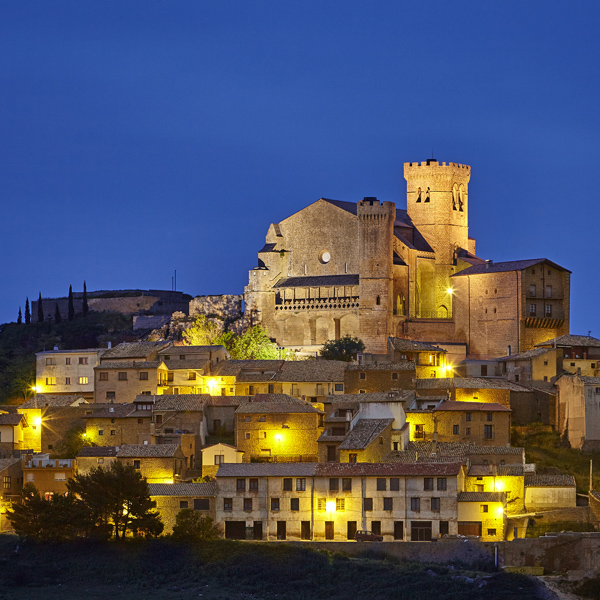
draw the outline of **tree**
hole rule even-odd
[[[22,316],[21,307],[19,307],[18,315],[17,324],[22,324]]]
[[[186,345],[201,346],[212,345],[219,334],[220,330],[219,326],[205,315],[198,315],[195,319],[191,326],[185,329],[182,334],[185,344]]]
[[[150,536],[159,535],[164,527],[157,513],[152,510],[153,504],[149,496],[148,484],[132,466],[125,466],[116,460],[107,471],[100,467],[85,475],[78,475],[66,482],[69,492],[77,496],[89,512],[94,534],[100,537],[108,537],[123,538],[130,532],[136,535]]]
[[[83,427],[75,426],[66,431],[63,437],[56,445],[55,449],[60,458],[75,458],[81,449],[83,447],[96,445],[85,436],[85,430]]]
[[[256,325],[247,329],[242,335],[233,338],[233,342],[229,351],[232,359],[275,360],[279,358],[279,353],[276,345],[269,339],[267,330],[260,325]]]
[[[61,323],[62,319],[58,305],[58,303],[56,303],[55,306],[55,311],[54,320],[56,324]]]
[[[192,541],[216,539],[219,537],[218,530],[211,517],[202,514],[192,509],[181,509],[176,516],[176,522],[173,528],[172,538],[179,541]]]
[[[74,319],[75,312],[73,298],[72,285],[70,285],[68,299],[68,320],[71,321]]]
[[[30,324],[31,318],[30,307],[28,297],[26,298],[25,309],[25,322],[26,324]]]
[[[43,309],[41,292],[39,293],[38,304],[38,314],[37,316],[40,323],[44,321],[44,314]]]
[[[320,352],[321,356],[325,359],[330,360],[337,360],[349,362],[355,359],[357,354],[364,351],[365,347],[364,343],[358,338],[353,337],[349,335],[346,335],[338,340],[330,340],[326,342]]]
[[[86,281],[84,281],[83,288],[83,300],[82,311],[84,315],[87,315],[89,310],[88,303],[87,294]]]
[[[71,540],[85,535],[88,527],[89,519],[86,509],[75,497],[56,494],[47,499],[41,497],[38,491],[32,483],[25,483],[22,490],[22,504],[13,504],[12,509],[7,511],[7,516],[17,534],[21,536],[42,541],[60,541]]]

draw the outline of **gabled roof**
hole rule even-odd
[[[11,413],[5,414],[7,413],[0,413],[0,426],[3,425],[17,426],[25,416],[23,414]]]
[[[576,487],[575,477],[573,476],[562,473],[553,473],[551,474],[535,474],[525,475],[525,487]]]
[[[275,377],[275,381],[286,382],[343,382],[345,369],[349,366],[347,362],[330,360],[314,359],[316,360],[290,361],[284,361]]]
[[[394,350],[402,352],[446,352],[445,350],[435,345],[424,342],[410,340],[402,338],[393,337],[389,337],[389,342],[393,345]]]
[[[151,369],[158,368],[163,362],[162,360],[150,361],[142,361],[136,360],[124,361],[118,361],[106,361],[94,367],[94,371],[99,371],[115,369],[115,370],[136,369]]]
[[[454,411],[485,412],[511,412],[511,409],[497,403],[466,402],[460,401],[451,401],[447,400],[436,406],[436,408],[430,410],[437,411]]]
[[[201,370],[209,367],[210,363],[208,358],[199,358],[191,355],[184,360],[178,359],[165,360],[163,355],[161,358],[167,368],[171,371],[178,371]]]
[[[557,347],[600,347],[600,339],[589,336],[567,334],[559,337],[555,338],[536,344],[536,347],[540,348],[544,347],[548,348]]]
[[[153,352],[164,349],[170,346],[172,342],[162,341],[155,342],[124,342],[106,351],[102,356],[102,361],[109,361],[113,359],[130,358],[145,358]]]
[[[547,263],[556,269],[570,273],[570,271],[545,258],[536,259],[513,261],[495,263],[490,261],[485,263],[472,266],[457,273],[451,276],[452,277],[503,272],[521,271],[541,263]]]
[[[164,395],[156,396],[156,400],[154,406],[154,411],[203,411],[205,405],[210,399],[210,394],[188,394],[172,395]],[[148,396],[137,396],[136,401],[141,401]]]
[[[22,462],[20,458],[2,458],[4,459],[0,459],[0,472],[1,472],[5,469],[17,463],[18,463]]]
[[[114,446],[90,446],[86,447],[82,447],[78,454],[77,453],[77,458],[100,457],[116,457],[118,451],[118,447]]]
[[[195,355],[208,354],[220,349],[224,349],[224,346],[220,345],[198,345],[194,346],[179,345],[175,346],[170,346],[159,351],[159,356],[168,355],[177,356],[186,355],[186,360],[188,360],[188,355]]]
[[[359,419],[352,430],[347,434],[343,442],[340,444],[339,449],[344,450],[365,449],[372,443],[395,421],[392,417],[388,419]]]
[[[383,363],[379,362],[375,363],[359,364],[347,364],[346,370],[349,371],[366,371],[364,372],[377,371],[391,372],[400,371],[415,371],[416,367],[414,361],[399,361],[391,363]]]
[[[438,442],[436,446],[433,442],[409,442],[405,451],[394,451],[387,455],[385,459],[386,462],[407,462],[428,461],[435,462],[449,457],[453,457],[457,460],[463,460],[470,456],[481,455],[519,455],[524,456],[524,449],[519,447],[491,446],[481,446],[471,443]]]
[[[308,477],[313,476],[315,469],[315,463],[222,463],[219,467],[216,477],[260,477],[267,476],[286,477],[293,476]]]
[[[512,391],[529,391],[524,387],[502,378],[484,378],[472,377],[464,378],[457,377],[453,378],[436,378],[424,379],[422,378],[416,379],[416,390],[429,389],[500,389],[504,389]]]
[[[237,377],[243,372],[251,372],[256,373],[269,372],[272,374],[276,373],[284,362],[283,360],[229,360],[225,361],[221,361],[217,364],[211,367],[211,376],[218,377],[232,376]]]
[[[309,403],[284,394],[259,394],[253,397],[251,401],[243,403],[236,409],[235,413],[246,414],[276,413],[280,414],[295,413],[315,413],[322,414],[324,412],[314,407]]]
[[[224,446],[231,449],[235,450],[236,452],[245,453],[236,447],[227,443],[219,442],[220,443],[213,444],[209,446],[206,446],[201,449],[201,452],[214,448],[218,446]]]
[[[359,286],[359,274],[341,274],[339,275],[307,276],[299,276],[280,279],[277,283],[273,285],[273,288],[304,287],[339,286]]]
[[[184,483],[162,484],[152,483],[148,484],[150,497],[163,496],[196,497],[202,496],[215,497],[217,494],[217,486],[215,482],[202,482],[198,483]]]
[[[138,444],[134,445],[121,445],[117,455],[118,458],[144,458],[148,457],[167,458],[175,457],[179,448],[177,444]]]
[[[405,391],[396,391],[376,392],[349,394],[341,394],[331,395],[326,398],[325,402],[330,403],[337,407],[342,408],[349,407],[354,405],[358,406],[360,403],[375,402],[399,402],[406,401],[414,395],[414,391],[409,390]]]
[[[80,404],[89,404],[80,394],[61,395],[43,394],[37,394],[31,399],[18,407],[21,409],[32,409],[48,407],[69,407],[77,403]]]
[[[502,357],[494,360],[501,362],[505,362],[530,359],[539,356],[543,355],[551,351],[553,348],[536,348],[520,353]]]

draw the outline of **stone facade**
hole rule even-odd
[[[315,350],[328,339],[337,339],[346,334],[363,338],[368,353],[385,354],[388,336],[443,343],[465,343],[472,355],[504,356],[509,345],[516,351],[528,349],[537,343],[568,331],[569,313],[569,272],[548,261],[517,261],[530,264],[526,268],[513,264],[491,276],[476,271],[487,263],[475,255],[475,242],[468,234],[468,186],[471,173],[470,166],[429,160],[425,163],[405,163],[404,173],[407,184],[407,211],[397,209],[395,203],[366,198],[356,203],[321,199],[269,228],[264,247],[258,252],[258,266],[251,271],[245,293],[246,314],[263,324],[282,346]],[[470,273],[477,270],[469,277],[456,277],[463,270]]]

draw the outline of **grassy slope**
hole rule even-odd
[[[467,598],[474,600],[536,598],[537,583],[520,575],[462,572],[449,566],[402,563],[374,558],[350,559],[346,557],[285,544],[254,544],[218,541],[190,546],[178,545],[162,540],[105,544],[82,543],[57,545],[22,543],[15,554],[16,537],[0,535],[0,600],[77,598],[110,600],[168,598],[178,600],[201,597],[205,600],[248,598],[255,600],[307,600],[361,598],[428,600],[455,600]]]
[[[552,431],[548,428],[537,424],[513,428],[511,446],[525,447],[527,463],[536,463],[539,469],[557,468],[566,473],[575,476],[577,484],[577,492],[587,494],[589,487],[589,480],[590,460],[593,460],[594,468],[594,489],[600,489],[600,453],[584,453],[564,446],[558,433]]]

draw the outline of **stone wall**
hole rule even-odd
[[[244,295],[218,295],[196,296],[189,303],[189,316],[206,315],[217,315],[225,320],[234,321],[240,319],[243,315],[243,305]]]

